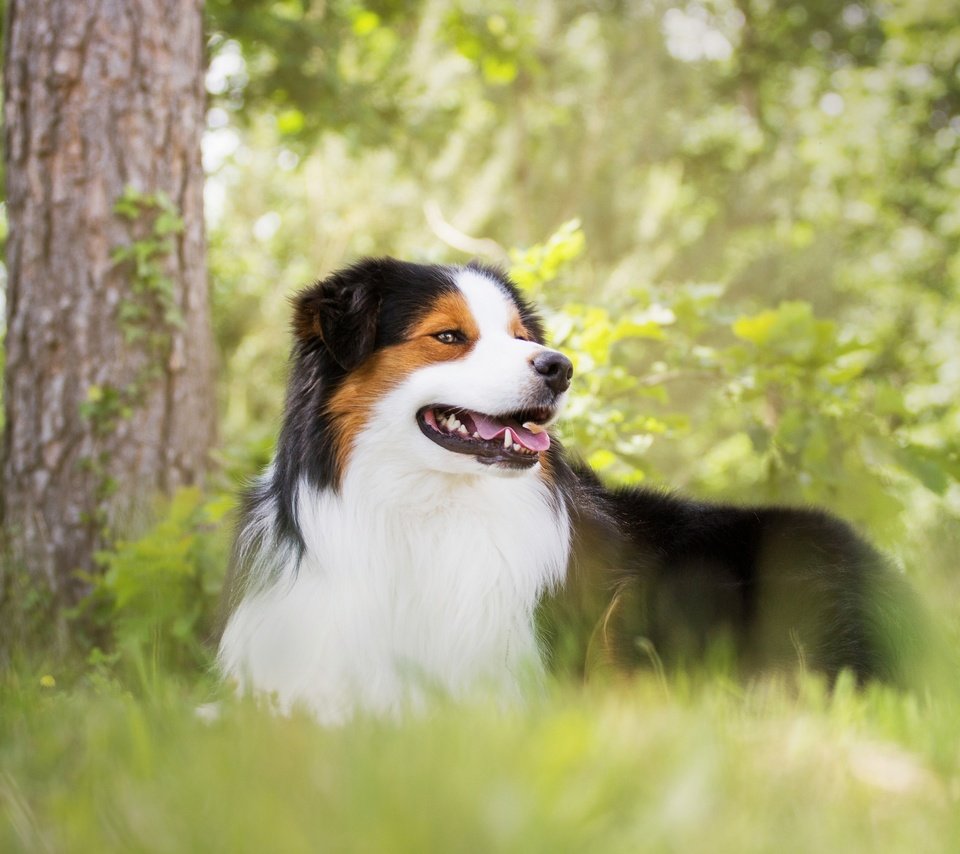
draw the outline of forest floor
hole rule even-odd
[[[925,699],[876,686],[861,692],[843,677],[832,694],[814,677],[741,686],[723,678],[662,680],[653,673],[616,685],[554,685],[526,707],[506,710],[478,705],[438,706],[425,716],[399,724],[365,720],[327,731],[303,716],[277,717],[249,702],[225,699],[218,719],[205,722],[196,709],[216,691],[209,680],[143,676],[134,690],[110,678],[78,677],[71,686],[42,669],[19,667],[0,675],[0,851],[273,851],[492,851],[915,852],[960,851],[960,709],[954,689]]]

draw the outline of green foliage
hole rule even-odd
[[[733,334],[749,343],[727,351],[734,382],[728,393],[752,414],[746,430],[766,466],[770,494],[802,497],[817,502],[856,508],[855,518],[891,543],[903,533],[897,524],[920,486],[942,495],[957,477],[956,444],[950,438],[928,447],[916,441],[917,430],[937,417],[937,412],[906,404],[899,382],[881,370],[885,342],[841,334],[834,322],[815,319],[809,303],[791,302],[759,314],[738,319],[733,326]]]
[[[166,273],[165,263],[175,250],[174,237],[183,231],[184,223],[174,204],[162,191],[148,195],[129,185],[114,205],[114,211],[141,234],[138,238],[113,250],[110,256],[114,263],[128,266],[131,275],[129,295],[121,300],[117,310],[117,321],[127,343],[141,348],[147,356],[136,377],[123,387],[91,385],[80,413],[91,423],[97,436],[103,437],[113,433],[119,421],[128,418],[134,409],[141,404],[149,384],[163,374],[165,359],[169,352],[171,331],[183,326],[182,314],[176,300],[174,280]]]
[[[512,249],[511,254],[511,264],[509,272],[514,281],[534,299],[541,299],[545,285],[554,283],[567,266],[575,261],[583,254],[585,247],[585,238],[580,221],[573,219],[563,224],[543,244],[539,244],[523,249]]]
[[[114,206],[114,212],[143,232],[140,237],[128,244],[116,247],[111,254],[111,259],[118,264],[129,264],[131,269],[131,295],[119,303],[118,322],[128,344],[147,341],[151,355],[161,355],[167,348],[170,329],[183,327],[182,313],[176,300],[175,283],[165,270],[165,262],[175,250],[174,237],[183,231],[184,223],[177,208],[164,192],[144,193],[128,185]]]
[[[138,347],[143,356],[133,378],[124,385],[92,385],[87,390],[86,398],[80,406],[80,414],[90,425],[95,438],[103,441],[143,403],[150,386],[163,376],[171,345],[171,331],[183,327],[183,318],[176,300],[174,280],[166,273],[166,263],[175,250],[174,238],[183,231],[184,223],[174,204],[164,192],[145,193],[129,185],[114,204],[114,212],[129,223],[136,238],[128,244],[115,247],[111,254],[112,262],[130,269],[130,291],[119,302],[116,319],[128,345]],[[81,468],[92,475],[94,480],[94,509],[84,521],[108,539],[106,503],[116,490],[116,482],[108,473],[111,449],[107,443],[80,461]]]
[[[723,287],[695,284],[662,289],[645,282],[625,286],[609,309],[576,301],[576,288],[556,284],[585,253],[584,234],[575,221],[565,224],[546,243],[513,253],[512,275],[531,296],[554,307],[547,317],[552,339],[574,359],[578,381],[567,418],[562,426],[564,436],[597,470],[630,482],[658,472],[658,446],[681,437],[697,437],[687,415],[689,403],[676,401],[673,389],[708,379],[706,406],[723,414],[716,419],[727,434],[699,459],[701,478],[716,491],[743,493],[748,484],[757,498],[834,506],[867,528],[890,547],[902,539],[901,519],[920,488],[943,496],[958,479],[958,447],[951,437],[918,439],[939,416],[939,408],[907,404],[900,377],[883,369],[891,341],[882,335],[872,339],[816,315],[809,301],[793,300],[756,313],[739,313],[731,302],[722,303]]]
[[[93,385],[88,388],[86,400],[81,405],[81,415],[93,424],[94,432],[100,437],[111,434],[119,421],[130,417],[133,411],[132,403],[136,396],[125,389],[118,389],[109,385],[105,386]]]
[[[377,144],[396,137],[404,114],[402,108],[417,89],[417,81],[410,77],[406,61],[415,37],[420,4],[390,0],[366,4],[351,0],[317,3],[306,0],[212,0],[205,5],[215,52],[240,44],[246,59],[244,70],[235,72],[218,93],[226,107],[242,112],[244,121],[264,112],[273,117],[276,128],[288,144],[303,145],[312,142],[322,130],[336,129],[353,136],[358,143]]]
[[[458,53],[475,65],[480,72],[485,83],[495,87],[501,87],[513,83],[521,73],[536,73],[538,65],[534,48],[536,42],[533,33],[535,22],[534,16],[512,5],[494,4],[495,12],[491,13],[491,4],[455,3],[444,19],[445,36]]]
[[[133,540],[119,540],[96,556],[102,572],[87,578],[93,589],[81,612],[92,625],[96,635],[108,637],[106,652],[95,648],[92,663],[122,664],[126,668],[147,668],[150,675],[160,669],[192,669],[209,663],[208,639],[213,631],[216,607],[226,565],[229,533],[223,521],[233,502],[226,498],[206,499],[198,489],[181,489],[147,532]]]

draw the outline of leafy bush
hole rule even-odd
[[[952,413],[936,398],[927,403],[892,359],[890,334],[869,326],[851,327],[817,316],[810,302],[796,299],[753,313],[748,302],[731,298],[726,287],[713,283],[658,285],[642,280],[620,288],[602,307],[581,301],[586,240],[576,221],[565,224],[545,242],[512,254],[512,274],[530,296],[547,305],[551,340],[574,360],[577,376],[569,409],[559,428],[571,447],[605,475],[627,482],[652,478],[673,485],[686,482],[699,489],[745,501],[812,503],[827,506],[854,520],[889,547],[903,542],[907,506],[923,505],[921,493],[943,497],[960,479],[960,449],[950,429]]]
[[[97,554],[102,573],[91,577],[92,591],[82,610],[106,645],[95,647],[90,657],[93,663],[137,668],[149,676],[157,671],[201,668],[209,663],[211,635],[214,631],[218,599],[227,562],[229,533],[223,519],[232,507],[232,499],[225,497],[206,498],[198,488],[188,488],[178,491],[150,529],[137,539],[117,541],[111,549]]]

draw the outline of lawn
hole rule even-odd
[[[223,699],[218,720],[204,722],[195,710],[216,691],[204,677],[189,683],[170,677],[143,678],[133,693],[110,678],[83,676],[66,688],[52,675],[20,666],[3,676],[0,713],[0,851],[506,851],[927,852],[960,850],[960,707],[952,690],[924,699],[875,686],[860,692],[844,679],[831,694],[815,677],[738,685],[720,677],[696,680],[647,674],[619,684],[552,685],[521,709],[439,704],[423,717],[396,724],[362,720],[340,729],[323,730],[304,717],[279,718],[249,702]]]

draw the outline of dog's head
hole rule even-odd
[[[294,302],[295,359],[285,429],[306,431],[328,450],[333,471],[319,480],[336,483],[357,453],[395,459],[423,469],[455,473],[517,473],[535,469],[551,442],[546,428],[557,416],[565,400],[573,368],[566,356],[545,346],[541,322],[503,272],[477,265],[462,267],[411,264],[390,259],[370,259],[339,272],[299,293]]]

